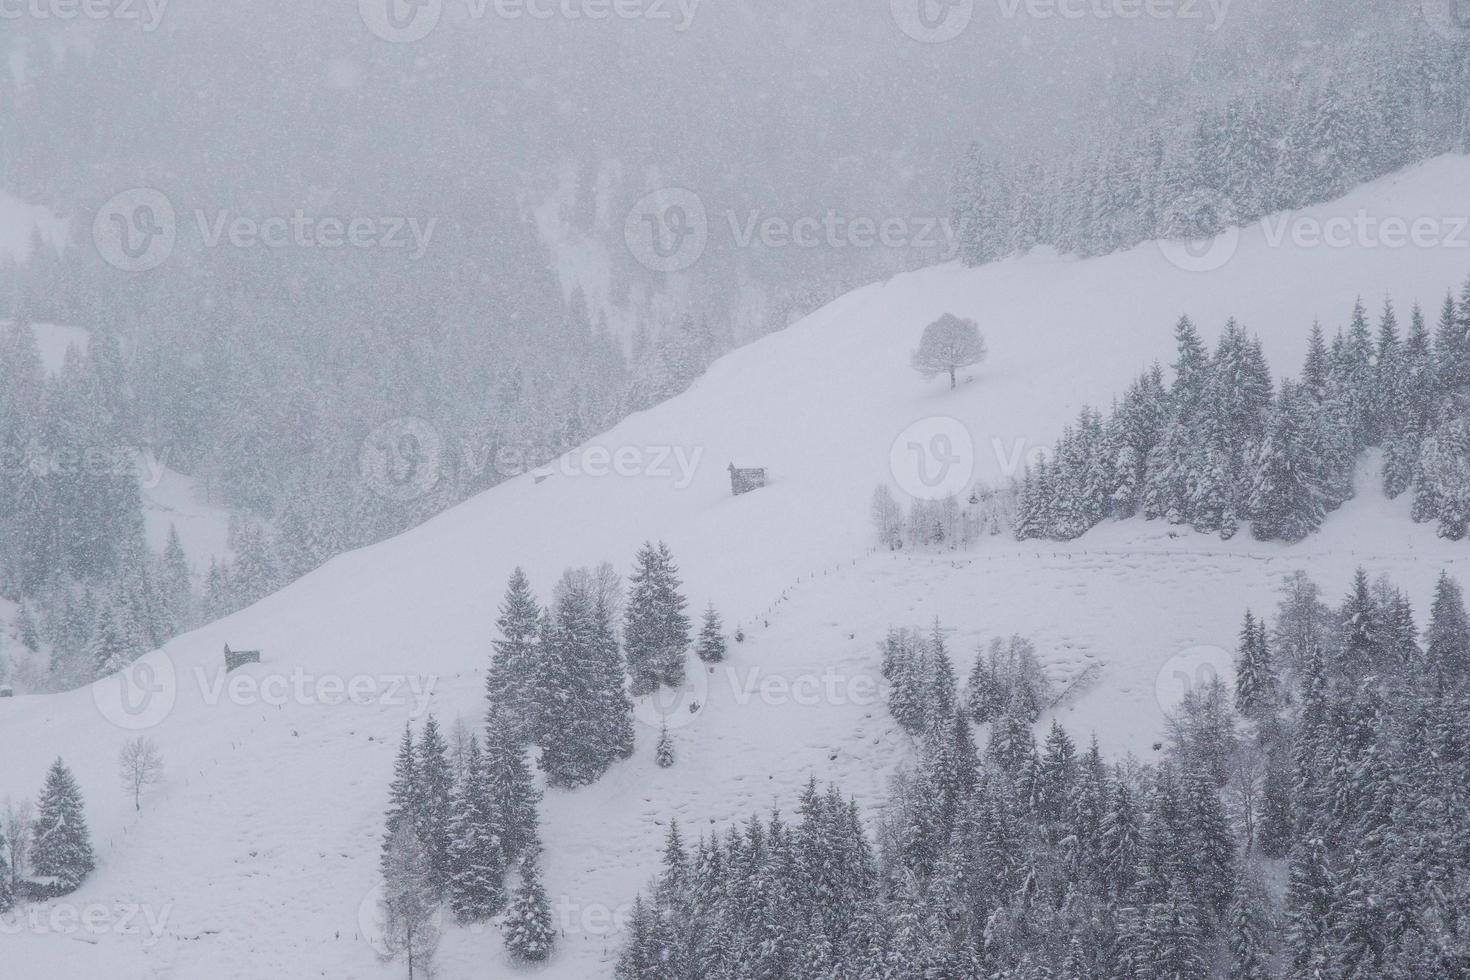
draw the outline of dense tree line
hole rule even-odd
[[[1470,783],[1470,627],[1458,585],[1442,576],[1422,636],[1403,593],[1360,572],[1339,608],[1329,608],[1301,573],[1288,577],[1274,623],[1247,616],[1241,634],[1234,692],[1217,679],[1191,689],[1170,719],[1167,751],[1157,763],[1106,762],[1095,739],[1083,749],[1055,720],[1039,746],[1024,711],[1010,706],[990,721],[986,748],[977,750],[963,695],[940,638],[901,632],[884,644],[885,668],[904,660],[919,697],[894,701],[895,717],[915,738],[917,761],[899,776],[873,836],[854,802],[809,783],[792,824],[778,812],[688,843],[672,820],[666,830],[662,871],[634,909],[616,973],[620,980],[700,978],[1007,978],[1011,980],[1162,980],[1452,977],[1470,972],[1470,840],[1463,787]]]
[[[552,786],[573,787],[595,782],[615,761],[630,757],[634,748],[631,697],[684,683],[687,655],[693,639],[678,569],[667,546],[661,542],[640,547],[625,605],[620,576],[606,563],[595,569],[568,570],[556,585],[550,606],[541,607],[524,572],[517,568],[510,580],[497,624],[500,631],[487,678],[487,697],[522,740],[540,748],[539,764]],[[724,658],[725,642],[718,613],[711,605],[705,612],[695,651],[702,661],[716,662]]]
[[[491,712],[484,734],[470,733],[464,751],[454,756],[436,720],[431,714],[417,739],[406,727],[398,752],[390,788],[381,861],[383,890],[380,902],[386,947],[393,958],[401,956],[413,971],[431,967],[439,939],[439,917],[445,904],[461,924],[483,922],[504,912],[506,945],[518,956],[541,960],[551,949],[550,909],[539,879],[538,792],[517,733],[498,712]],[[506,879],[515,870],[519,883],[513,892],[506,888]]]
[[[20,679],[29,686],[63,686],[83,683],[144,653],[194,622],[197,612],[189,567],[176,534],[171,534],[161,555],[150,551],[145,541],[137,454],[141,445],[124,383],[124,356],[116,337],[99,337],[85,349],[69,348],[58,374],[47,375],[32,330],[0,327],[0,593],[22,605],[13,630],[27,671]],[[7,658],[0,658],[0,680],[4,680]]]
[[[1405,332],[1390,300],[1373,328],[1361,301],[1329,344],[1319,326],[1313,326],[1300,376],[1274,384],[1259,342],[1231,320],[1211,353],[1187,316],[1174,328],[1178,352],[1170,381],[1157,365],[1137,378],[1107,416],[1088,407],[1064,433],[1050,457],[1028,472],[1019,493],[1016,538],[1075,538],[1105,519],[1143,515],[1230,538],[1248,521],[1256,539],[1299,541],[1317,529],[1326,515],[1354,495],[1353,474],[1362,451],[1377,447],[1383,450],[1382,488],[1391,498],[1412,491],[1414,521],[1437,521],[1440,536],[1461,540],[1470,525],[1470,285],[1458,301],[1447,295],[1434,331],[1417,305]]]
[[[439,938],[437,919],[446,905],[460,924],[500,917],[506,944],[517,959],[537,962],[550,954],[555,934],[539,868],[538,800],[527,752],[532,748],[549,787],[570,789],[594,783],[616,762],[635,751],[630,691],[639,683],[633,664],[647,665],[647,693],[664,684],[680,684],[691,637],[676,566],[667,545],[647,543],[639,551],[625,610],[620,576],[608,565],[568,570],[554,586],[551,604],[543,608],[521,568],[512,572],[500,610],[486,684],[486,722],[482,733],[464,731],[449,740],[431,715],[418,738],[406,727],[390,784],[382,854],[383,920],[390,953],[405,958],[411,970],[431,964]],[[726,652],[721,620],[712,604],[705,612],[696,651],[703,662],[718,662]],[[662,766],[673,765],[673,745],[666,728],[660,734],[655,757]],[[507,889],[505,879],[514,868],[520,870],[517,889]]]
[[[1470,136],[1470,46],[1437,36],[1400,5],[1387,12],[1357,15],[1367,27],[1343,39],[1279,50],[1269,33],[1218,41],[1186,67],[1167,62],[1140,68],[1096,126],[1077,136],[1073,150],[1002,159],[973,148],[957,172],[952,191],[953,216],[965,262],[975,265],[1045,245],[1066,253],[1096,256],[1158,238],[1201,238],[1273,213],[1334,199],[1358,184],[1444,152],[1465,152]]]

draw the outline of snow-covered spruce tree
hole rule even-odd
[[[946,313],[924,329],[918,349],[911,356],[912,367],[928,380],[941,375],[948,375],[952,389],[957,386],[957,370],[983,362],[987,354],[986,345],[975,322]]]
[[[434,961],[441,935],[438,921],[440,906],[439,890],[433,883],[428,853],[419,840],[410,820],[401,820],[396,823],[384,853],[383,886],[380,901],[381,926],[385,953],[383,958],[390,961],[401,958],[405,961],[409,978],[432,977],[434,970]]]
[[[483,757],[483,765],[494,824],[506,866],[518,859],[538,837],[538,806],[540,797],[525,757],[525,751],[507,719],[497,718],[487,727]]]
[[[568,573],[558,586],[550,618],[543,629],[537,685],[545,701],[541,710],[544,717],[539,764],[552,786],[574,787],[594,783],[615,760],[628,757],[633,746],[631,706],[624,691],[624,675],[605,608],[601,608],[583,576]]]
[[[93,869],[95,863],[80,790],[72,774],[59,757],[48,770],[44,787],[40,796],[32,829],[32,841],[29,853],[33,875],[54,880],[57,892],[64,894],[75,890]]]
[[[614,970],[615,980],[664,980],[672,975],[669,962],[670,953],[666,926],[659,911],[639,895],[635,899],[628,925],[628,932]]]
[[[912,735],[923,733],[927,716],[927,691],[930,679],[926,642],[914,631],[906,629],[890,630],[885,640],[881,670],[884,678],[890,685],[888,704],[890,713],[901,726]]]
[[[1430,621],[1425,637],[1429,669],[1443,673],[1447,677],[1459,682],[1470,677],[1470,622],[1467,617],[1463,594],[1458,583],[1442,572],[1436,585]]]
[[[1006,690],[997,674],[995,661],[982,647],[977,650],[976,657],[967,681],[967,704],[972,718],[978,724],[987,724],[999,716],[1006,706]]]
[[[175,526],[170,524],[169,533],[159,567],[159,586],[163,602],[176,629],[183,630],[193,627],[197,620],[196,602],[193,590],[192,571]]]
[[[1371,594],[1366,571],[1360,566],[1355,573],[1352,589],[1346,597],[1339,615],[1341,626],[1341,652],[1337,670],[1349,677],[1356,678],[1390,665],[1384,650],[1385,627],[1381,610]]]
[[[701,629],[696,646],[696,654],[703,663],[718,663],[724,661],[726,654],[726,645],[721,618],[711,601],[704,614]]]
[[[236,609],[247,607],[278,589],[283,583],[276,557],[276,550],[269,529],[256,519],[247,519],[238,523],[232,536],[236,558],[231,567],[230,582],[233,604]]]
[[[1276,404],[1271,411],[1265,437],[1256,453],[1247,507],[1252,521],[1252,533],[1257,540],[1301,541],[1318,529],[1325,515],[1330,494],[1319,444],[1314,437],[1314,425],[1307,401],[1291,381],[1284,381]]]
[[[434,716],[430,713],[417,747],[416,757],[418,782],[417,809],[414,820],[416,832],[428,855],[431,881],[442,896],[448,888],[451,876],[451,813],[454,788],[454,776],[448,753],[448,747]]]
[[[541,882],[538,864],[539,843],[532,843],[520,863],[520,881],[510,905],[504,924],[505,944],[515,959],[526,962],[538,962],[546,959],[552,951],[555,940],[555,932],[550,904]]]
[[[0,827],[0,915],[7,912],[15,905],[15,898],[11,868],[7,856],[9,849],[4,827]]]
[[[1275,678],[1270,661],[1268,643],[1264,621],[1258,625],[1251,613],[1247,611],[1240,635],[1236,658],[1235,709],[1243,717],[1257,719],[1274,710],[1276,697]]]
[[[451,907],[460,923],[484,921],[505,907],[504,880],[506,868],[487,771],[477,738],[471,736],[462,775],[457,784],[452,802],[449,893]]]
[[[605,563],[591,575],[593,632],[592,655],[588,675],[593,689],[598,693],[602,721],[610,747],[618,759],[630,759],[636,749],[632,705],[627,693],[626,666],[617,633],[617,599],[621,589],[621,581],[610,565]]]
[[[124,623],[125,611],[109,598],[100,603],[86,655],[95,668],[95,676],[102,677],[115,673],[130,664],[139,652],[130,634],[135,632]]]
[[[655,758],[658,766],[662,768],[669,768],[673,766],[675,761],[674,747],[666,723],[661,728],[655,751]]]
[[[683,683],[685,672],[685,653],[690,643],[690,624],[685,611],[686,601],[679,591],[682,585],[668,548],[662,541],[656,547],[649,541],[638,551],[626,610],[623,637],[633,694],[639,696],[650,693],[662,685],[677,686]]]
[[[1457,416],[1444,421],[1423,440],[1418,465],[1419,476],[1416,485],[1416,510],[1438,518],[1438,534],[1450,540],[1461,540],[1470,530],[1470,416]]]
[[[489,715],[503,714],[518,737],[528,741],[533,737],[535,696],[530,686],[535,676],[536,648],[540,609],[525,572],[517,566],[511,576],[497,622],[500,638],[492,642],[494,652],[485,684]]]
[[[414,737],[410,725],[406,724],[395,761],[393,778],[389,788],[389,804],[385,814],[385,828],[380,861],[380,869],[386,877],[388,867],[389,855],[399,825],[403,823],[413,824],[422,808],[420,800],[421,784]]]
[[[1336,881],[1327,850],[1320,837],[1309,834],[1291,851],[1285,909],[1285,943],[1291,977],[1331,976],[1335,952],[1330,937],[1334,924],[1334,916]]]
[[[1260,815],[1256,840],[1262,854],[1271,859],[1280,859],[1286,855],[1293,841],[1293,812],[1291,799],[1293,780],[1290,762],[1285,746],[1272,745],[1267,753],[1261,789]]]

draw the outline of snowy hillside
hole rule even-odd
[[[1143,366],[1172,356],[1171,325],[1187,311],[1210,340],[1231,315],[1260,336],[1273,367],[1296,369],[1313,320],[1335,329],[1358,298],[1434,307],[1470,270],[1468,243],[1394,247],[1383,237],[1315,247],[1269,223],[1226,236],[1232,257],[1213,272],[1186,271],[1175,250],[1152,245],[1089,261],[1038,254],[975,269],[944,265],[857,290],[787,330],[723,358],[685,395],[625,422],[545,473],[508,482],[391,541],[343,557],[251,608],[174,641],[133,668],[152,696],[124,711],[118,678],[66,695],[0,700],[6,742],[0,794],[34,795],[52,757],[64,756],[83,787],[100,867],[68,904],[105,907],[100,929],[21,927],[2,941],[40,978],[398,977],[362,935],[376,881],[383,809],[397,735],[420,707],[477,722],[496,610],[512,567],[523,564],[543,598],[563,567],[609,561],[625,572],[643,539],[667,540],[681,567],[692,609],[712,600],[747,639],[670,714],[679,763],[667,771],[653,765],[653,727],[640,727],[637,755],[586,790],[549,792],[542,807],[546,881],[564,936],[552,961],[527,975],[566,979],[610,976],[618,938],[612,924],[655,868],[659,822],[676,815],[692,833],[792,799],[811,772],[874,805],[909,748],[875,695],[878,642],[889,625],[946,624],[963,670],[978,639],[1017,632],[1032,635],[1055,678],[1066,681],[1097,665],[1062,712],[1075,736],[1097,731],[1105,753],[1149,755],[1184,678],[1221,663],[1247,602],[1267,609],[1281,574],[1303,567],[1336,597],[1358,563],[1390,573],[1423,610],[1441,566],[1467,577],[1467,551],[1408,521],[1407,500],[1384,502],[1371,472],[1360,474],[1358,496],[1299,547],[1220,540],[1141,520],[1104,526],[1068,546],[993,538],[960,555],[874,554],[867,506],[874,485],[915,486],[910,438],[925,446],[947,418],[961,422],[975,448],[949,444],[980,478],[997,479],[1029,450],[1049,444],[1084,403],[1105,406]],[[1470,159],[1441,157],[1292,220],[1453,218],[1470,177]],[[923,327],[946,312],[978,321],[991,357],[956,390],[920,380],[907,363]],[[148,727],[167,763],[167,781],[136,815],[114,772],[115,749],[132,733],[118,723]],[[515,976],[496,931],[449,928],[440,955],[444,978]],[[263,660],[217,688],[223,644],[262,650]],[[357,678],[372,704],[324,704],[316,682]],[[732,498],[726,464],[767,467],[769,487]],[[114,909],[138,905],[164,921],[157,933]],[[278,705],[270,678],[306,688]]]

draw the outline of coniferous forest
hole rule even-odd
[[[1334,199],[1352,187],[1441,153],[1465,151],[1470,137],[1470,82],[1461,49],[1426,31],[1404,29],[1410,20],[1394,18],[1336,44],[1293,47],[1287,37],[1254,36],[1223,41],[1184,65],[1162,63],[1135,66],[1128,81],[1114,90],[1115,103],[1067,147],[1029,155],[972,147],[956,173],[952,193],[954,219],[963,260],[974,266],[1045,245],[1067,254],[1101,255],[1154,239],[1202,238],[1276,213]]]
[[[993,711],[995,650],[979,652],[969,691],[962,688],[942,631],[894,633],[883,647],[894,718],[914,740],[915,764],[898,775],[880,812],[868,811],[813,775],[792,816],[774,810],[690,840],[672,819],[663,830],[662,870],[636,903],[616,970],[619,980],[702,978],[1005,978],[1009,980],[1158,980],[1461,977],[1470,973],[1470,818],[1464,792],[1470,784],[1470,630],[1460,584],[1442,575],[1421,630],[1411,601],[1390,582],[1359,570],[1349,594],[1332,606],[1300,572],[1284,581],[1277,610],[1243,613],[1233,687],[1216,680],[1193,687],[1176,708],[1158,759],[1108,758],[1097,740],[1053,724],[1041,745],[1032,733],[1036,693],[1009,673],[1009,702]]]
[[[1448,294],[1432,331],[1424,311],[1416,305],[1403,325],[1390,299],[1373,325],[1362,301],[1353,308],[1348,326],[1327,340],[1320,325],[1313,325],[1299,375],[1274,383],[1259,342],[1230,321],[1211,352],[1187,316],[1175,326],[1177,353],[1169,380],[1157,364],[1134,381],[1106,417],[1089,407],[1061,437],[1053,454],[1025,476],[1018,491],[1015,537],[1072,539],[1108,518],[1146,517],[1231,537],[1248,521],[1256,539],[1298,542],[1317,530],[1325,516],[1354,495],[1354,474],[1363,451],[1382,449],[1381,490],[1391,498],[1412,493],[1414,521],[1435,523],[1440,536],[1459,541],[1470,529],[1470,287],[1468,281],[1458,303]]]

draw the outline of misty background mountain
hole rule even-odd
[[[1436,64],[1464,65],[1464,41],[1414,3],[1189,3],[1142,20],[1063,16],[1037,4],[976,3],[968,28],[947,43],[924,43],[901,30],[903,3],[642,4],[636,20],[510,19],[452,0],[426,38],[398,45],[373,34],[360,5],[172,1],[158,21],[5,19],[0,87],[0,198],[66,222],[38,221],[14,256],[0,255],[0,315],[13,322],[0,343],[0,441],[17,461],[84,446],[147,448],[237,514],[231,567],[188,569],[191,597],[160,598],[167,573],[142,541],[131,472],[36,475],[47,467],[9,466],[0,471],[0,582],[50,651],[54,685],[89,680],[107,652],[96,649],[102,616],[139,653],[186,625],[240,608],[341,551],[389,536],[514,473],[489,463],[508,447],[533,466],[686,387],[719,353],[779,328],[857,285],[961,255],[952,187],[977,157],[1016,167],[1051,160],[1059,172],[1152,121],[1172,146],[1190,143],[1195,121],[1255,86],[1291,97],[1322,85],[1366,48],[1414,45]],[[235,218],[289,218],[299,212],[431,227],[422,249],[237,248],[210,235]],[[177,243],[164,263],[140,273],[104,262],[91,236],[97,209],[133,187],[160,192],[177,212]],[[670,274],[646,267],[626,241],[629,214],[644,195],[669,187],[693,191],[708,213],[708,242],[697,262]],[[402,419],[425,420],[441,444],[433,483],[407,500],[378,492],[359,472],[366,439]],[[937,229],[896,248],[745,243],[742,230],[765,218],[824,221],[828,216]],[[48,377],[26,326],[56,322],[91,330],[92,342]],[[1396,162],[1464,145],[1461,103],[1450,99],[1440,138],[1398,155]],[[973,246],[962,257],[979,262],[1035,240]]]

